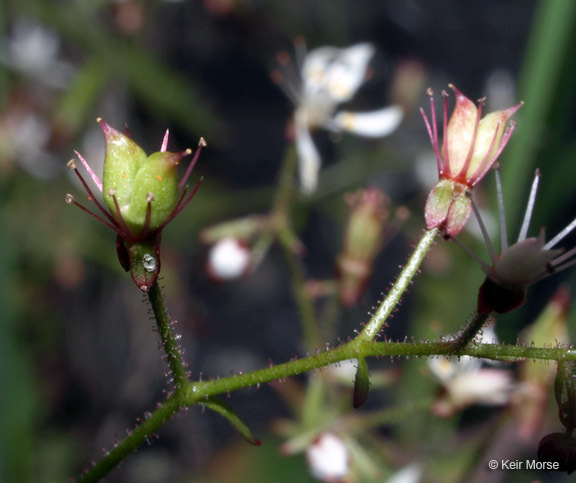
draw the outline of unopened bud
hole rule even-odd
[[[373,263],[382,246],[385,226],[389,214],[388,210],[389,200],[387,196],[377,188],[368,188],[347,195],[346,200],[350,207],[350,211],[344,237],[344,247],[338,258],[340,297],[343,305],[350,306],[357,302],[365,287],[373,270]]]
[[[566,472],[570,475],[576,468],[576,440],[571,436],[561,433],[553,433],[547,435],[540,441],[537,454],[540,462],[550,463],[550,467],[546,469],[552,469],[558,471]]]

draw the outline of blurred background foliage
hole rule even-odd
[[[372,78],[355,99],[355,108],[368,110],[390,103],[402,103],[407,115],[398,131],[385,140],[367,141],[345,135],[330,144],[328,135],[318,134],[324,161],[318,192],[310,199],[298,199],[294,221],[307,250],[304,260],[310,279],[333,278],[346,215],[343,193],[373,184],[388,194],[394,206],[407,206],[413,214],[377,260],[375,273],[361,303],[339,315],[338,338],[349,338],[393,279],[423,227],[422,207],[429,188],[436,182],[435,164],[418,107],[427,107],[426,86],[439,92],[451,81],[472,99],[488,96],[488,109],[508,107],[521,99],[527,104],[517,115],[518,129],[501,161],[509,223],[518,228],[536,166],[543,174],[532,234],[544,224],[553,235],[576,214],[575,179],[576,3],[562,0],[493,0],[462,2],[455,0],[353,0],[194,0],[186,1],[90,0],[4,0],[0,5],[0,482],[60,482],[79,472],[125,434],[163,395],[165,367],[143,298],[117,264],[113,234],[64,202],[64,193],[81,191],[64,167],[76,148],[99,172],[103,156],[103,137],[94,119],[101,117],[116,127],[129,126],[132,137],[149,153],[158,149],[165,129],[170,128],[172,150],[195,146],[200,135],[209,141],[193,176],[206,179],[193,202],[164,233],[163,279],[173,316],[178,320],[193,377],[211,377],[254,369],[301,354],[298,319],[280,252],[274,246],[255,273],[237,282],[215,283],[204,272],[207,250],[198,240],[198,231],[211,224],[267,210],[287,143],[286,131],[293,107],[269,78],[279,52],[291,50],[294,37],[304,37],[309,48],[369,41],[377,47]],[[129,457],[107,482],[225,482],[311,481],[303,456],[280,456],[273,421],[289,415],[283,383],[232,394],[230,402],[264,442],[264,447],[249,447],[217,417],[193,407],[161,429],[158,440]],[[451,481],[461,472],[482,482],[487,454],[515,432],[511,413],[482,409],[441,421],[422,411],[379,431],[386,443],[372,448],[391,473],[412,460],[425,465],[424,481]],[[474,310],[477,288],[484,278],[477,264],[453,244],[438,243],[385,334],[392,338],[431,338],[456,331]],[[369,408],[411,404],[431,397],[436,389],[423,361],[369,361],[371,370],[403,369],[395,386],[371,393]],[[502,342],[515,343],[521,330],[535,320],[559,285],[573,283],[575,275],[565,274],[530,290],[528,302],[519,312],[498,318],[497,332]],[[557,482],[558,474],[492,473],[489,481],[526,481],[527,477]],[[476,198],[495,214],[493,180],[489,178]],[[485,258],[488,254],[472,229],[463,238]],[[534,457],[535,442],[517,446],[515,456]],[[558,431],[553,404],[545,428]]]

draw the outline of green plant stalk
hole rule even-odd
[[[278,184],[273,203],[272,214],[276,237],[283,250],[284,256],[289,269],[293,294],[300,314],[305,349],[311,351],[319,347],[321,343],[313,300],[306,292],[306,276],[301,262],[295,250],[299,243],[289,224],[289,213],[294,191],[294,178],[297,166],[297,156],[294,144],[290,144],[286,150],[279,176]]]
[[[370,320],[366,325],[356,340],[362,342],[374,340],[392,312],[399,303],[403,295],[414,277],[417,273],[422,262],[433,245],[438,230],[436,228],[425,231],[418,244],[401,273],[387,295]]]
[[[188,383],[188,375],[176,335],[174,332],[171,319],[165,306],[160,288],[157,280],[149,290],[148,295],[150,303],[152,307],[163,346],[172,374],[174,386],[178,388]]]
[[[312,351],[320,347],[321,342],[320,340],[315,308],[313,300],[306,291],[306,278],[304,270],[300,260],[292,248],[284,241],[285,237],[279,236],[278,239],[282,247],[284,255],[290,274],[292,289],[293,293],[300,316],[303,335],[304,346],[306,350]]]
[[[176,393],[174,393],[145,420],[138,426],[121,442],[117,445],[100,461],[85,472],[78,481],[84,483],[98,482],[117,466],[121,461],[137,448],[152,437],[159,428],[174,414],[182,407],[181,397]]]
[[[414,343],[396,342],[380,342],[366,341],[359,343],[355,340],[326,352],[247,373],[201,382],[189,382],[179,388],[138,427],[80,479],[83,483],[97,481],[108,473],[130,453],[147,441],[171,416],[183,407],[200,404],[208,398],[221,394],[227,394],[240,389],[251,387],[311,371],[340,361],[362,357],[424,357],[448,355],[453,351],[453,344],[445,342],[418,342]],[[460,354],[480,358],[504,361],[527,359],[576,361],[576,350],[561,348],[542,348],[487,344],[472,344],[462,350]]]
[[[292,143],[287,147],[281,167],[278,179],[277,187],[274,196],[272,213],[281,213],[287,216],[291,202],[294,189],[294,178],[297,167],[297,155],[295,145]]]
[[[485,314],[475,313],[475,314],[465,327],[460,333],[455,340],[452,341],[453,347],[453,353],[458,354],[463,349],[471,342],[487,321],[491,314]]]

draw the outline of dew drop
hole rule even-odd
[[[143,257],[142,262],[144,267],[146,271],[151,272],[155,271],[156,269],[156,260],[149,254],[145,254]]]

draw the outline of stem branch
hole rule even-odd
[[[188,381],[188,376],[185,363],[182,356],[177,338],[172,326],[172,322],[165,306],[161,291],[157,280],[149,290],[148,294],[149,300],[153,310],[161,340],[172,374],[175,388],[185,385]]]
[[[438,229],[426,230],[398,278],[381,304],[373,316],[362,331],[357,340],[362,341],[369,341],[373,340],[381,329],[392,312],[397,306],[406,290],[414,277],[417,273],[421,264],[434,242]]]
[[[311,356],[251,372],[213,380],[191,383],[181,386],[138,427],[80,479],[82,483],[97,481],[108,473],[130,453],[145,442],[176,412],[183,407],[199,403],[213,396],[285,378],[323,367],[344,360],[370,356],[387,357],[398,357],[405,356],[426,357],[451,354],[453,350],[452,343],[443,342],[427,343],[382,342],[364,341],[359,344],[355,341]],[[556,360],[576,361],[576,350],[560,348],[541,348],[487,344],[473,344],[462,349],[461,354],[486,359],[506,361],[525,359]]]

